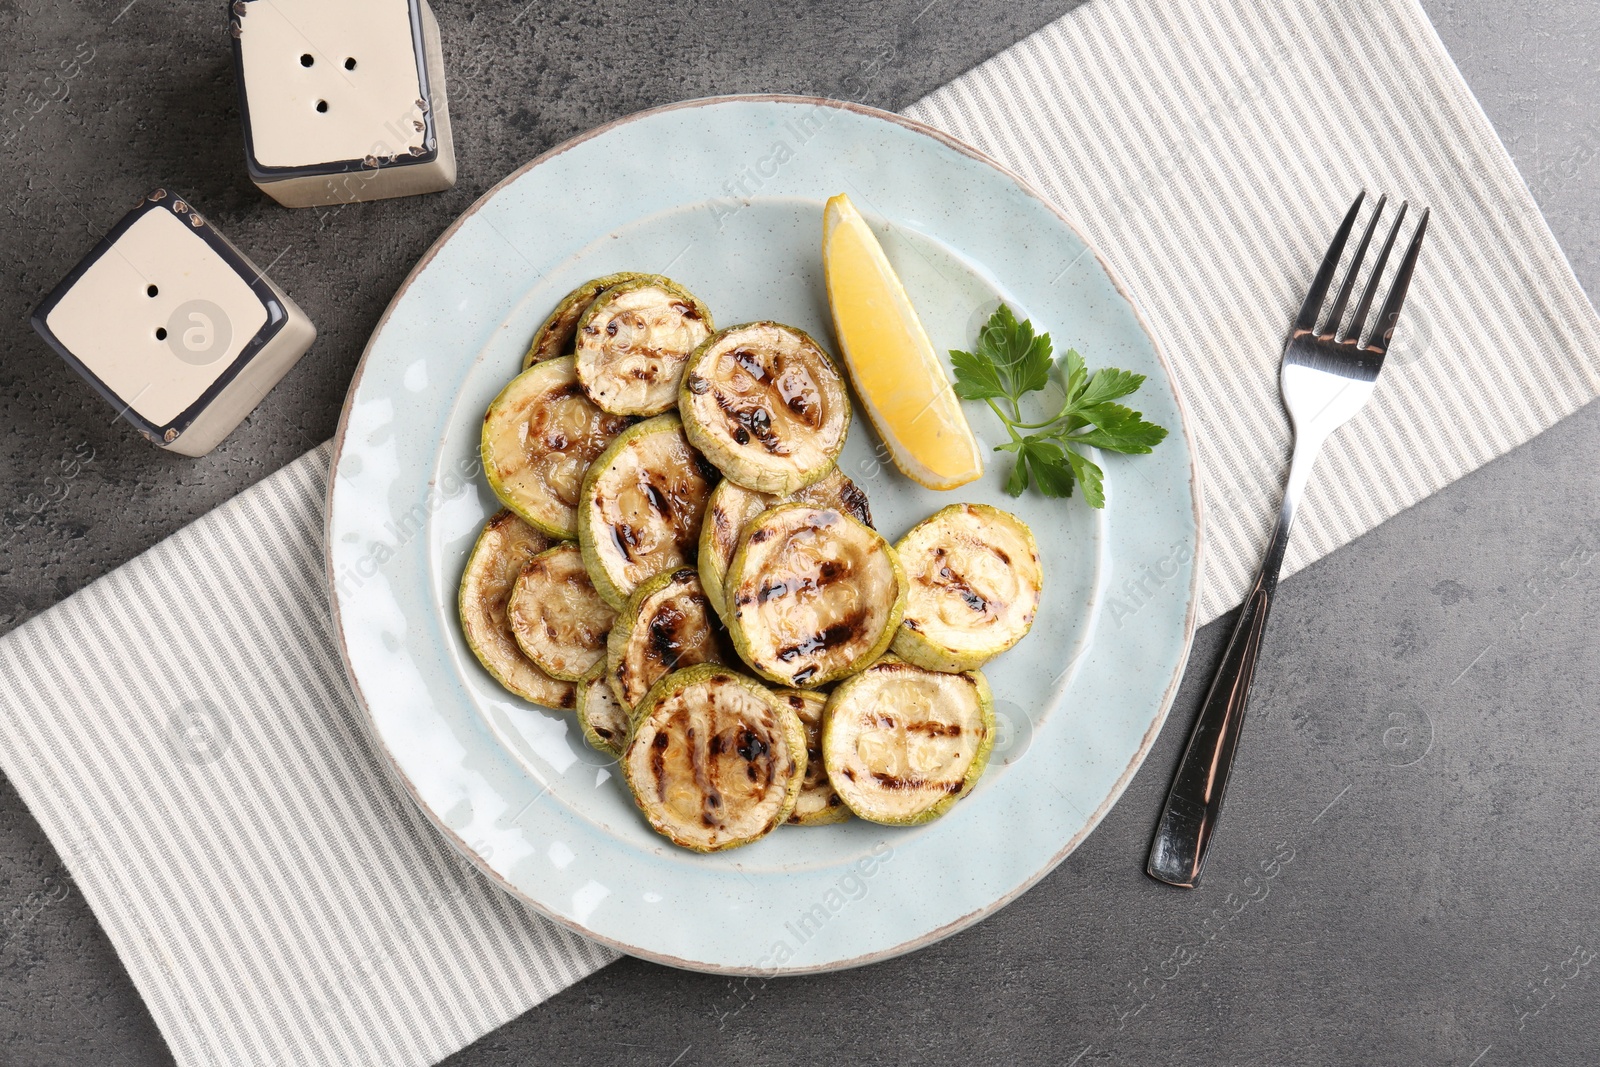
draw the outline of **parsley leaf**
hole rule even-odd
[[[1123,453],[1147,454],[1168,435],[1164,428],[1144,420],[1141,413],[1113,403],[1104,403],[1082,409],[1079,415],[1097,428],[1086,432],[1074,432],[1065,440]]]
[[[1018,323],[1010,309],[1003,304],[991,317],[980,331],[975,353],[951,351],[956,371],[955,392],[964,399],[1014,398],[1025,393],[1043,389],[1048,382],[1052,365],[1050,337],[1046,335],[1035,336],[1031,322]]]
[[[1137,391],[1145,381],[1145,376],[1131,372],[1113,369],[1103,369],[1096,372],[1088,382],[1086,390],[1079,399],[1079,403],[1085,406],[1093,406],[1125,396]]]
[[[1020,496],[1027,488],[1030,483],[1030,472],[1027,457],[1020,446],[1015,450],[1018,454],[1016,460],[1007,478],[1004,488],[1007,494],[1014,497]]]
[[[974,352],[950,351],[955,374],[955,393],[964,399],[985,401],[1006,428],[1010,439],[995,449],[1014,453],[1016,461],[1005,483],[1005,492],[1017,497],[1033,483],[1047,497],[1068,497],[1077,485],[1089,506],[1104,507],[1103,470],[1078,449],[1089,447],[1130,454],[1147,454],[1167,436],[1168,430],[1144,419],[1143,414],[1115,401],[1135,393],[1147,379],[1138,373],[1108,368],[1090,372],[1078,351],[1071,349],[1055,360],[1049,334],[1036,334],[1030,320],[1018,321],[1010,308],[1002,304],[981,328]],[[1051,384],[1053,370],[1063,395],[1058,411],[1042,421],[1027,421],[1021,411],[1021,400],[1026,394],[1043,391]]]
[[[1048,497],[1066,497],[1072,494],[1074,479],[1074,468],[1068,465],[1068,453],[1052,440],[1031,435],[1027,440],[1022,453],[1028,457],[1030,469],[1039,488]]]
[[[1105,501],[1103,489],[1103,473],[1100,467],[1089,459],[1074,451],[1067,451],[1065,454],[1071,466],[1072,471],[1078,479],[1082,487],[1084,497],[1091,507],[1103,508]]]
[[[1007,390],[1001,381],[996,367],[983,356],[952,349],[950,353],[956,377],[954,390],[961,399],[980,400],[1007,396]]]
[[[1074,349],[1069,349],[1059,362],[1065,384],[1068,404],[1078,401],[1084,391],[1088,380],[1087,370],[1080,354]]]

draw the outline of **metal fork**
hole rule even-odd
[[[1365,191],[1356,198],[1335,235],[1288,336],[1282,359],[1280,388],[1294,431],[1294,446],[1279,518],[1263,565],[1247,597],[1179,764],[1151,848],[1146,872],[1155,879],[1190,889],[1199,883],[1209,841],[1219,822],[1230,769],[1241,733],[1249,693],[1265,627],[1296,513],[1314,462],[1328,436],[1357,413],[1373,391],[1400,314],[1426,229],[1429,210],[1424,209],[1391,283],[1378,318],[1365,344],[1360,341],[1370,308],[1408,208],[1402,203],[1347,327],[1339,329],[1387,198],[1381,196],[1355,251],[1321,330],[1315,326],[1366,196]]]

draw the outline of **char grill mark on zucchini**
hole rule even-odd
[[[652,827],[678,845],[702,852],[720,851],[746,844],[770,832],[790,816],[802,786],[806,765],[804,729],[792,708],[760,684],[716,664],[703,664],[669,674],[653,686],[634,716],[631,734],[622,758],[623,771],[636,802]]]
[[[508,619],[508,603],[517,577],[531,560],[550,546],[549,539],[509,511],[501,511],[488,521],[468,558],[458,596],[459,615],[467,643],[487,672],[509,691],[534,703],[559,710],[574,707],[575,689],[572,683],[550,677],[524,654],[514,638]]]
[[[605,655],[607,638],[616,614],[596,593],[584,567],[579,547],[571,542],[565,542],[530,559],[515,582],[508,604],[508,618],[512,633],[524,654],[545,672],[556,678],[578,682]]]
[[[796,499],[819,506],[829,505],[835,507],[868,527],[874,527],[867,494],[843,473],[836,469],[822,479],[798,493]]]
[[[576,536],[577,506],[585,473],[593,460],[635,420],[599,411],[579,388],[571,357],[545,361],[517,376],[492,402],[485,417],[481,438],[481,454],[490,487],[507,507],[543,532],[566,540]]]
[[[684,567],[648,578],[631,596],[608,640],[606,656],[609,683],[618,701],[627,709],[636,706],[655,682],[671,672],[700,663],[723,661],[724,656],[712,624],[712,614],[695,569]]]
[[[1026,525],[1010,514],[987,505],[955,504],[943,509],[911,530],[897,547],[910,584],[904,621],[891,646],[898,656],[926,669],[953,672],[976,668],[1017,643],[1032,627],[1041,595],[1043,576],[1034,537]]]
[[[717,484],[708,501],[698,551],[701,578],[707,597],[720,618],[726,613],[723,590],[727,572],[737,548],[740,535],[750,521],[776,503],[803,502],[819,507],[834,507],[867,526],[873,526],[867,495],[836,467],[786,500],[746,488],[728,479]]]
[[[606,662],[602,658],[577,685],[577,715],[584,737],[592,747],[618,757],[622,754],[630,725],[628,710],[618,702],[609,682]]]
[[[655,415],[675,406],[685,366],[690,355],[714,329],[710,313],[700,301],[667,277],[644,275],[609,288],[588,307],[577,327],[575,350],[578,377],[590,399],[603,410],[623,415]]]
[[[642,422],[622,434],[590,467],[584,482],[578,517],[578,534],[585,565],[599,595],[618,610],[641,582],[655,574],[693,562],[706,501],[719,473],[685,440],[677,415],[666,415]]]
[[[774,322],[756,322],[727,329],[708,338],[689,359],[679,403],[689,439],[732,480],[757,491],[781,495],[792,494],[826,474],[843,446],[850,422],[850,406],[843,377],[828,355],[803,331]]]
[[[759,674],[785,685],[809,688],[851,674],[880,655],[888,646],[905,610],[906,579],[892,547],[874,530],[834,509],[793,503],[769,509],[747,525],[730,569],[724,591],[727,626],[740,656]]]
[[[524,370],[536,363],[573,354],[574,343],[579,321],[594,300],[606,290],[617,285],[645,277],[637,272],[621,272],[589,280],[568,293],[536,332],[523,362]]]
[[[845,805],[861,818],[890,825],[915,825],[935,819],[972,789],[984,770],[993,747],[995,730],[992,699],[987,681],[980,672],[953,673],[929,671],[888,655],[843,683],[830,695],[824,720],[822,750],[830,781]]]
[[[799,718],[805,734],[807,761],[801,789],[793,811],[787,819],[787,824],[804,826],[836,823],[850,819],[850,812],[833,788],[828,778],[821,748],[822,724],[828,697],[824,694],[812,691],[782,689],[776,691],[778,696],[789,704]]]

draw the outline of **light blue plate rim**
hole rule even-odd
[[[916,120],[853,103],[804,96],[761,94],[697,99],[647,110],[610,122],[551,149],[495,184],[445,230],[409,273],[377,324],[353,377],[336,433],[328,492],[325,539],[334,630],[340,654],[370,734],[404,789],[450,842],[500,886],[551,919],[620,951],[666,964],[709,972],[770,976],[823,972],[885,959],[929,944],[983,919],[1025,891],[1067,857],[1097,825],[1115,803],[1147,755],[1166,718],[1182,677],[1194,631],[1202,566],[1202,506],[1192,423],[1162,347],[1121,279],[1066,215],[1021,177],[978,150]],[[432,751],[403,735],[384,693],[376,702],[370,696],[384,686],[371,656],[372,636],[358,625],[372,617],[365,604],[374,596],[358,597],[341,592],[339,579],[351,567],[353,550],[344,547],[361,520],[352,518],[354,503],[342,505],[341,486],[360,482],[360,473],[341,475],[348,462],[353,413],[362,399],[380,398],[396,389],[400,370],[393,357],[404,352],[404,339],[391,340],[393,320],[442,295],[430,289],[429,271],[444,250],[507,189],[545,165],[597,139],[691,109],[761,109],[771,107],[831,109],[848,119],[840,135],[872,140],[875,121],[924,138],[992,171],[995,180],[1018,189],[1091,256],[1098,271],[1125,306],[1148,348],[1155,370],[1146,389],[1160,390],[1156,413],[1166,408],[1180,429],[1161,447],[1182,454],[1169,460],[1185,477],[1163,489],[1183,496],[1180,538],[1162,564],[1186,549],[1188,558],[1173,576],[1187,581],[1159,580],[1153,593],[1143,585],[1131,586],[1137,613],[1163,633],[1158,659],[1165,670],[1156,678],[1139,678],[1138,723],[1137,741],[1117,764],[1118,772],[1093,809],[1067,833],[1044,848],[1039,841],[1027,841],[1028,870],[1008,873],[1006,884],[949,891],[969,900],[952,913],[930,922],[928,909],[914,909],[913,927],[886,930],[871,927],[874,921],[893,924],[896,894],[910,888],[925,889],[928,882],[897,869],[886,888],[879,888],[876,904],[858,906],[850,924],[838,923],[817,958],[772,963],[770,951],[758,960],[713,940],[701,945],[678,934],[664,942],[625,922],[599,922],[591,911],[575,913],[515,864],[492,857],[492,851],[468,830],[472,814],[458,818],[459,798],[447,773],[442,778]],[[400,544],[393,569],[385,564],[378,578],[415,582],[431,563],[417,558],[433,541],[433,537],[417,537]],[[1107,596],[1117,602],[1116,579],[1135,572],[1114,566],[1098,576],[1088,611],[1095,616]],[[1080,669],[1066,684],[1075,688],[1090,670],[1080,663],[1094,658],[1104,628],[1092,620],[1084,631],[1085,652],[1072,660]],[[818,899],[842,868],[828,868],[824,881],[816,881],[795,900]],[[1108,510],[1141,506],[1137,486],[1130,495],[1119,487]],[[435,464],[416,483],[419,504],[434,490]],[[502,301],[507,313],[527,295],[509,282]],[[978,804],[982,794],[977,792],[961,809]],[[478,773],[463,763],[457,770],[469,776]],[[1041,760],[1035,759],[1032,773],[1037,780]],[[922,831],[933,830],[950,821],[949,817]],[[734,912],[751,902],[729,903]],[[721,190],[707,189],[707,198],[716,198]],[[496,832],[506,829],[502,817],[496,823]],[[763,886],[762,893],[772,893],[775,883]],[[471,782],[460,789],[471,793]]]

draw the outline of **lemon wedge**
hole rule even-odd
[[[844,193],[830,198],[824,212],[822,255],[828,296],[836,333],[855,391],[896,466],[907,476],[926,488],[945,491],[970,482],[982,475],[982,456],[942,365],[905,290],[869,226]]]

